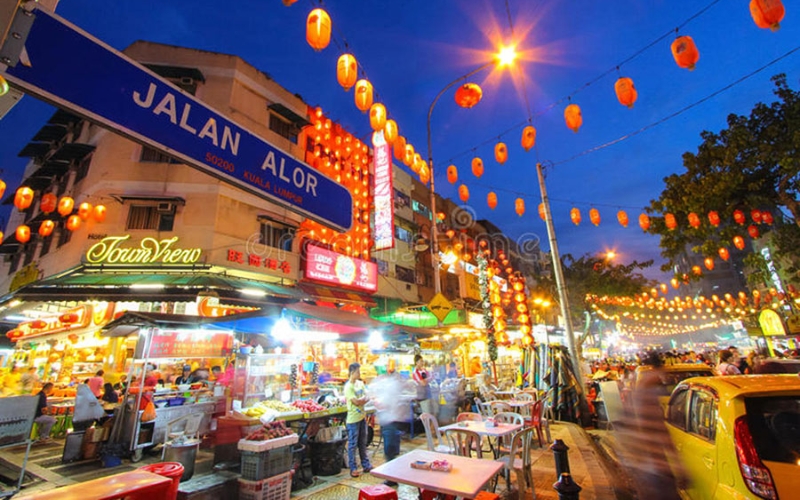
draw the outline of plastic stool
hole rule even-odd
[[[419,493],[419,500],[435,500],[439,499],[444,500],[455,500],[456,496],[444,494],[431,490],[427,490],[423,488],[420,488]]]
[[[480,491],[476,497],[472,500],[499,500],[500,496],[498,494],[486,491]]]
[[[140,467],[139,469],[172,479],[173,482],[166,498],[169,500],[176,500],[181,479],[184,472],[184,466],[178,462],[162,462]]]
[[[373,485],[362,487],[359,493],[358,500],[398,500],[398,495],[396,490],[380,483],[376,485]]]

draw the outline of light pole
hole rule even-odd
[[[565,324],[565,333],[570,356],[575,372],[576,377],[583,393],[585,394],[585,387],[580,364],[576,349],[572,325],[567,292],[565,284],[555,232],[541,163],[537,163],[536,168],[543,206],[555,277],[561,311]]]
[[[496,64],[501,67],[512,64],[516,57],[516,53],[513,46],[509,46],[501,49],[496,55],[494,60],[487,63],[454,80],[445,86],[436,96],[430,105],[427,117],[427,134],[428,164],[430,172],[430,207],[432,214],[431,243],[431,250],[432,264],[434,271],[434,287],[436,295],[441,292],[441,280],[439,271],[438,246],[438,236],[436,207],[435,190],[435,179],[431,135],[431,118],[433,110],[441,96],[448,90],[456,84],[467,79],[481,71]]]

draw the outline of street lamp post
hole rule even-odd
[[[572,362],[579,385],[585,395],[585,387],[582,372],[577,353],[571,320],[568,297],[564,279],[556,237],[541,163],[537,163],[536,168],[543,206],[555,277],[561,311],[565,324],[565,332],[570,358]]]
[[[431,132],[431,118],[433,110],[438,101],[445,92],[458,83],[467,79],[477,73],[493,65],[494,60],[481,66],[449,83],[439,92],[430,105],[427,117],[427,134],[428,164],[430,172],[430,207],[432,214],[431,241],[431,250],[432,264],[434,271],[434,287],[436,295],[441,292],[441,279],[439,270],[438,245],[438,234],[436,209],[435,186],[435,178],[432,149]]]

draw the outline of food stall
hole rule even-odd
[[[229,330],[220,329],[202,318],[187,316],[134,313],[127,313],[109,325],[105,330],[105,335],[112,338],[135,338],[135,349],[128,365],[128,378],[131,382],[115,413],[115,425],[112,434],[112,440],[123,445],[133,456],[134,461],[141,458],[143,449],[164,442],[168,423],[189,414],[203,414],[199,429],[199,435],[209,431],[212,415],[225,412],[224,391],[214,390],[214,382],[205,380],[190,384],[174,385],[170,383],[151,385],[158,376],[157,371],[171,366],[178,367],[184,364],[196,364],[199,368],[195,373],[202,373],[204,368],[210,369],[210,363],[225,359],[232,351],[234,342],[233,333]],[[146,419],[145,410],[151,401],[155,407],[155,418]]]

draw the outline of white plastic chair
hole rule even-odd
[[[424,427],[429,451],[451,454],[455,451],[453,447],[446,444],[443,436],[440,431],[436,417],[429,413],[424,413],[419,415]]]

